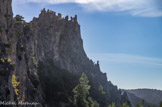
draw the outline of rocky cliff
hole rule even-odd
[[[8,79],[9,81],[10,70],[9,68],[11,67],[10,63],[7,62],[7,59],[9,56],[9,52],[7,53],[5,52],[9,50],[7,48],[10,41],[9,39],[9,35],[7,35],[11,32],[12,22],[12,13],[11,4],[11,0],[1,0],[0,3],[0,58],[1,56],[0,63],[0,100],[9,100],[9,95],[10,93],[9,88],[9,84]],[[2,57],[5,58],[6,58],[6,59],[2,59]]]
[[[77,21],[77,16],[76,16],[69,19],[67,15],[64,19],[60,13],[56,14],[56,13],[52,11],[43,9],[40,14],[38,18],[34,18],[31,22],[27,23],[17,17],[13,19],[11,4],[11,0],[0,0],[0,82],[0,101],[25,102],[37,102],[39,103],[38,107],[43,106],[57,107],[62,106],[69,106],[71,100],[72,94],[72,90],[78,82],[78,78],[82,72],[85,72],[89,78],[91,87],[90,94],[92,98],[96,100],[100,103],[101,107],[107,106],[114,101],[118,107],[120,107],[123,102],[129,103],[126,93],[122,93],[117,87],[107,80],[106,74],[100,71],[99,63],[95,64],[93,61],[88,58],[83,48],[83,42],[81,38],[80,30],[80,26]],[[106,94],[104,95],[100,95],[98,89],[101,84]]]
[[[11,5],[11,0],[1,0],[0,3],[0,53],[0,74],[1,78],[0,91],[0,100],[3,101],[37,101],[37,102],[43,99],[43,94],[41,93],[41,89],[39,85],[39,81],[37,76],[35,72],[32,72],[29,75],[29,69],[32,68],[32,71],[34,71],[36,67],[34,65],[31,60],[31,58],[27,58],[25,51],[25,47],[23,46],[27,45],[24,36],[24,24],[22,23],[13,22],[12,10]],[[37,86],[32,83],[34,80],[38,82]],[[30,44],[29,49],[31,45],[32,47],[32,44]],[[30,50],[26,50],[26,52],[28,51]],[[31,78],[33,75],[33,79]]]

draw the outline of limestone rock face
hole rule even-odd
[[[34,64],[33,65],[34,56],[32,56],[33,60],[31,62],[25,55],[25,50],[24,43],[25,45],[24,30],[24,24],[20,23],[17,23],[13,22],[13,18],[11,5],[12,1],[10,0],[0,0],[0,82],[0,101],[24,101],[35,102],[42,101],[43,103],[43,94],[40,87],[39,82],[38,75],[35,73],[36,71]],[[28,69],[33,66],[33,69]],[[29,71],[33,73],[29,74]],[[14,80],[13,76],[14,77],[16,78]],[[16,83],[18,84],[16,87]]]
[[[108,94],[107,95],[106,103],[107,105],[114,101],[118,107],[123,102],[128,102],[127,95],[121,95],[121,91],[118,90],[116,86],[112,85],[110,81],[109,83],[107,80],[106,74],[101,72],[100,69],[99,64],[94,64],[94,62],[88,58],[83,48],[83,42],[81,38],[80,27],[77,21],[77,15],[69,20],[67,15],[64,19],[61,14],[56,15],[56,13],[52,11],[43,9],[40,14],[38,18],[33,18],[32,22],[26,23],[13,21],[12,15],[11,0],[0,0],[0,82],[0,101],[19,101],[38,102],[41,104],[37,107],[47,105],[45,95],[40,82],[38,67],[38,62],[44,62],[48,59],[52,60],[59,69],[64,69],[68,72],[73,73],[79,75],[83,72],[85,72],[91,82],[93,90],[98,90],[98,86],[102,85],[105,90]],[[19,85],[14,86],[14,82],[12,81],[16,81]],[[12,78],[15,76],[17,78]]]
[[[10,71],[10,67],[11,67],[9,63],[7,63],[7,59],[2,59],[4,56],[5,58],[9,57],[9,54],[6,52],[8,51],[7,47],[9,47],[9,39],[8,35],[11,30],[12,22],[12,13],[11,4],[11,0],[1,0],[0,3],[0,59],[1,57],[0,62],[0,101],[2,101],[6,100],[6,101],[10,100],[9,96],[10,94],[8,82]]]
[[[33,28],[32,36],[33,34],[33,39],[36,40],[36,43],[35,43],[33,48],[35,53],[36,53],[36,58],[38,61],[46,58],[51,59],[60,67],[64,69],[66,69],[71,72],[78,72],[79,68],[74,65],[87,65],[87,64],[83,62],[88,62],[87,56],[86,55],[83,49],[83,44],[80,33],[80,26],[76,20],[69,20],[62,18],[61,18],[60,14],[56,15],[54,12],[42,10],[41,15],[40,13],[39,18],[34,18],[34,20],[30,22]],[[32,37],[30,36],[32,35],[28,34],[26,35]]]
[[[14,15],[12,15],[11,0],[1,0],[0,3],[0,20],[1,24],[0,22],[1,26],[1,30],[5,30],[5,31],[9,29],[11,27],[12,21],[12,16]]]

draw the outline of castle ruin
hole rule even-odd
[[[52,15],[52,16],[56,17],[57,20],[62,20],[69,21],[76,23],[77,23],[77,16],[76,14],[73,18],[72,16],[70,20],[69,20],[69,16],[65,16],[65,18],[61,16],[63,15],[60,13],[59,12],[56,16],[56,12],[52,11],[48,9],[47,12],[45,8],[43,8],[41,12],[40,16],[44,16],[46,14]]]

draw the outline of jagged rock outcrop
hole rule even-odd
[[[95,64],[92,60],[89,59],[84,51],[83,46],[83,42],[81,38],[80,27],[77,21],[77,15],[69,20],[67,15],[64,19],[61,14],[56,15],[56,13],[52,11],[43,9],[40,14],[38,18],[34,18],[31,22],[27,23],[21,20],[17,20],[12,18],[11,0],[1,0],[0,3],[0,47],[1,50],[0,55],[1,60],[0,67],[0,77],[1,81],[0,88],[0,100],[5,101],[11,101],[34,102],[39,102],[38,107],[48,105],[46,106],[51,106],[51,104],[48,104],[47,99],[46,93],[50,88],[50,84],[48,86],[42,82],[44,76],[46,76],[46,79],[51,78],[56,75],[55,71],[66,72],[70,73],[66,75],[74,74],[73,78],[78,77],[82,72],[86,73],[90,81],[91,88],[90,93],[93,98],[99,102],[103,102],[102,106],[106,106],[114,101],[118,107],[120,107],[123,102],[129,103],[127,96],[124,92],[124,94],[115,86],[109,82],[107,80],[106,74],[100,71],[99,63]],[[101,101],[101,97],[98,93],[98,89],[100,85],[102,85],[106,93],[104,96],[104,100]],[[42,72],[41,71],[42,75],[38,74],[41,70],[46,68],[41,68],[43,65],[48,67],[48,68],[53,67],[54,71],[52,72]],[[65,105],[63,101],[61,104],[63,106],[68,105],[68,100]],[[52,61],[53,65],[49,65],[49,60]],[[44,63],[41,67],[39,63]],[[73,83],[70,88],[73,88]],[[49,91],[51,92],[51,94],[56,92]],[[1,88],[5,86],[7,88]],[[49,83],[52,83],[50,80]]]

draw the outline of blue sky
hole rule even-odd
[[[63,16],[67,15],[71,16],[78,15],[78,21],[81,26],[81,32],[84,43],[84,48],[89,58],[90,58],[96,62],[98,60],[100,61],[100,65],[102,72],[106,72],[109,80],[120,88],[128,89],[145,88],[162,89],[162,0],[100,0],[13,0],[13,11],[14,15],[19,14],[25,17],[25,20],[29,21],[32,20],[32,17],[37,17],[43,7],[63,14]]]

